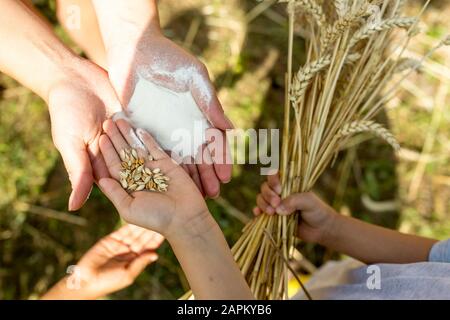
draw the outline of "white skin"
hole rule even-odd
[[[113,203],[124,220],[130,223],[159,232],[166,238],[172,247],[185,273],[196,299],[253,299],[252,294],[239,269],[235,262],[224,237],[219,227],[209,212],[202,195],[185,171],[161,149],[150,134],[140,129],[136,130],[138,135],[144,143],[145,149],[141,148],[137,150],[139,155],[148,160],[148,153],[153,157],[154,161],[146,161],[145,165],[151,169],[160,168],[163,173],[170,178],[167,192],[162,193],[146,191],[133,192],[129,194],[123,189],[118,181],[121,168],[121,162],[118,153],[123,149],[129,149],[135,142],[134,132],[130,125],[124,120],[118,120],[116,123],[108,119],[103,126],[106,134],[102,135],[100,139],[100,148],[112,178],[104,178],[99,181],[100,187],[105,194]]]
[[[99,152],[98,143],[102,130],[101,125],[108,115],[121,109],[120,103],[105,71],[93,63],[79,57],[62,44],[47,24],[32,10],[21,2],[13,0],[0,0],[0,67],[0,71],[4,72],[17,80],[32,90],[45,100],[48,105],[52,126],[52,134],[55,144],[62,156],[72,184],[72,191],[69,201],[69,210],[77,210],[82,206],[88,196],[95,178],[108,175],[104,162]]]
[[[190,92],[199,107],[212,126],[212,130],[222,131],[219,137],[225,142],[225,136],[223,131],[232,128],[232,124],[225,116],[210,79],[205,65],[192,55],[164,36],[161,32],[157,9],[156,1],[141,0],[129,1],[113,0],[109,1],[93,0],[94,5],[105,46],[109,76],[112,84],[118,95],[122,105],[127,106],[134,91],[138,74],[149,81],[178,92]],[[226,150],[221,150],[212,156],[211,144],[207,144],[200,155],[204,159],[195,159],[201,164],[195,165],[187,165],[188,172],[204,194],[210,197],[216,197],[220,190],[220,183],[228,182],[231,177],[231,165],[226,163]],[[226,147],[226,142],[221,144]]]
[[[140,22],[145,21],[145,29],[150,19],[154,21],[156,5],[151,1],[135,1],[131,2],[115,1],[116,5],[136,3],[135,10],[127,10],[128,17],[124,17],[121,11],[117,11],[117,21],[123,22],[112,29],[113,38],[101,39],[97,28],[85,27],[84,23],[92,23],[96,27],[96,21],[86,21],[86,17],[94,18],[93,11],[89,1],[75,0],[58,0],[58,14],[61,19],[64,5],[78,4],[83,13],[79,33],[71,32],[83,48],[88,48],[88,54],[95,59],[98,65],[79,57],[64,45],[56,36],[49,25],[33,9],[28,0],[28,6],[21,1],[11,0],[0,0],[0,71],[8,74],[39,95],[48,104],[52,126],[52,134],[55,144],[62,156],[72,185],[72,189],[68,206],[69,210],[77,210],[82,206],[88,197],[94,181],[108,174],[102,158],[99,154],[98,142],[102,123],[106,118],[122,109],[121,103],[124,99],[125,88],[132,88],[133,77],[128,77],[124,71],[112,71],[111,74],[123,74],[124,79],[129,79],[130,85],[121,86],[118,82],[108,78],[108,74],[99,65],[107,66],[106,55],[113,65],[123,65],[130,76],[135,72],[134,63],[129,59],[127,64],[120,58],[126,56],[116,53],[115,45],[109,46],[109,53],[99,52],[104,49],[103,42],[120,45],[128,53],[137,48],[137,43],[126,37],[129,30],[122,25],[139,26]],[[216,196],[219,191],[219,182],[229,181],[231,174],[231,165],[212,165],[204,164],[187,168],[201,190],[210,196]],[[214,93],[210,105],[205,113],[215,127],[221,130],[231,127],[223,112]],[[178,52],[180,57],[186,57],[190,55],[156,33],[148,39],[156,44],[167,45],[169,51]],[[185,65],[189,60],[199,67],[204,80],[210,83],[206,76],[204,67],[194,58],[178,61]],[[100,1],[108,6],[104,10],[107,16],[109,11],[108,7],[113,1]],[[133,28],[138,36],[143,32]],[[152,51],[164,56],[164,51]],[[125,21],[134,21],[129,25]]]
[[[304,241],[318,243],[367,263],[410,263],[428,261],[429,252],[437,240],[402,233],[366,223],[353,218],[340,215],[312,192],[300,193],[295,193],[281,200],[281,186],[278,174],[268,176],[267,180],[261,187],[261,191],[257,198],[257,207],[253,209],[255,215],[263,214],[261,213],[287,215],[294,213],[299,213],[298,236]]]
[[[158,256],[155,250],[160,246],[164,239],[160,234],[134,225],[126,225],[104,237],[85,253],[76,266],[76,273],[64,278],[52,287],[41,299],[48,300],[67,300],[71,299],[92,300],[101,298],[127,287],[133,283],[137,276],[139,276],[146,267],[157,260]]]

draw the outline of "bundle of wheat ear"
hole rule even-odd
[[[393,97],[401,81],[420,66],[424,60],[440,47],[450,44],[450,37],[446,38],[419,61],[403,58],[403,54],[411,38],[419,34],[418,21],[428,3],[416,17],[405,17],[401,15],[405,0],[281,0],[287,7],[289,27],[288,44],[288,68],[286,78],[286,94],[280,174],[282,183],[282,198],[294,193],[310,191],[319,177],[335,157],[339,150],[343,149],[350,136],[363,132],[371,133],[383,139],[398,151],[399,145],[394,136],[385,128],[372,120],[385,103]],[[288,263],[294,244],[299,214],[289,216],[278,216],[260,215],[244,227],[242,235],[232,248],[235,259],[257,299],[287,299]],[[306,62],[296,73],[292,73],[292,63],[294,32],[296,28],[303,29],[301,34],[306,36]],[[401,28],[400,33],[393,32]]]

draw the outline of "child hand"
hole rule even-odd
[[[325,203],[312,192],[302,193],[295,193],[282,200],[280,196],[281,192],[281,186],[278,173],[268,176],[268,180],[261,185],[261,192],[257,197],[257,206],[253,211],[256,216],[264,212],[271,215],[276,213],[282,215],[288,215],[299,210],[300,216],[298,230],[298,234],[300,238],[306,241],[320,243],[330,231],[338,214],[329,206]]]
[[[137,276],[144,270],[147,265],[157,260],[158,257],[155,251],[161,244],[164,239],[161,235],[155,232],[132,225],[126,225],[103,238],[99,241],[82,257],[74,270],[73,274],[56,285],[42,298],[45,299],[97,299],[122,289],[132,284]]]
[[[112,179],[104,178],[99,181],[100,187],[105,194],[113,203],[124,220],[130,223],[159,232],[165,236],[170,242],[174,237],[195,236],[210,228],[215,223],[210,214],[201,194],[191,179],[182,168],[161,149],[149,133],[138,128],[136,133],[125,120],[118,120],[116,124],[111,120],[106,120],[103,127],[106,133],[100,137],[100,148]],[[119,154],[121,150],[135,148],[139,156],[147,160],[145,166],[151,169],[160,168],[162,173],[170,179],[167,193],[141,191],[128,194],[118,182],[121,165]],[[153,161],[148,160],[151,154]]]

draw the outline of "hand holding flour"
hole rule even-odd
[[[225,115],[209,78],[206,67],[195,57],[162,35],[159,24],[155,1],[140,1],[126,2],[115,0],[106,2],[98,0],[94,0],[101,30],[107,52],[110,79],[122,103],[126,107],[125,116],[134,126],[144,128],[154,135],[164,149],[173,151],[185,158],[195,158],[195,165],[189,163],[185,167],[202,192],[211,197],[218,196],[221,182],[227,182],[231,176],[231,165],[226,163],[226,140],[223,131],[233,127]],[[207,137],[210,132],[214,132],[215,151],[213,151]]]

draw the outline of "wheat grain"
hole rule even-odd
[[[169,178],[162,173],[160,168],[156,168],[152,170],[146,167],[144,159],[140,157],[135,149],[123,149],[118,153],[122,161],[122,169],[119,173],[120,181],[122,187],[129,192],[148,190],[153,191],[163,192],[167,191]]]

